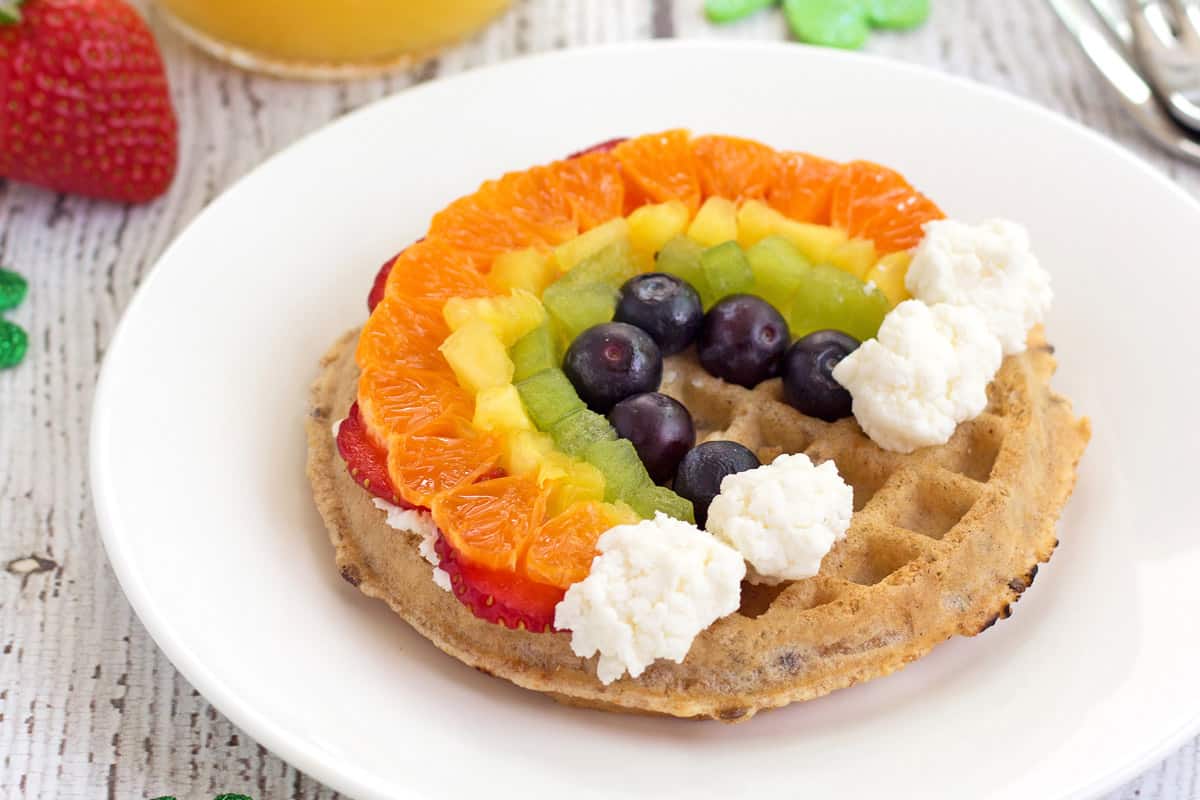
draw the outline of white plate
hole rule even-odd
[[[111,346],[95,402],[91,476],[105,545],[128,597],[158,644],[191,682],[240,727],[303,770],[349,794],[365,797],[734,797],[750,786],[762,796],[980,798],[1092,796],[1152,764],[1200,726],[1199,546],[1195,476],[1198,340],[1193,323],[1200,286],[1194,263],[1200,207],[1144,164],[1079,126],[995,91],[887,61],[791,46],[678,44],[595,49],[522,60],[418,88],[349,116],[272,159],[210,206],[169,249],[132,304]],[[341,580],[304,476],[304,406],[317,359],[340,332],[363,321],[368,285],[379,262],[422,233],[432,213],[485,178],[550,159],[608,137],[674,127],[740,134],[837,158],[866,157],[897,167],[959,218],[1007,216],[1027,222],[1058,289],[1049,329],[1063,363],[1056,383],[1094,420],[1096,434],[1061,526],[1062,546],[1010,619],[976,639],[956,639],[897,675],[732,727],[571,710],[460,666]]]

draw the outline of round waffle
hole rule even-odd
[[[818,576],[771,587],[743,584],[741,609],[702,632],[682,664],[658,661],[636,679],[625,677],[605,687],[596,677],[594,660],[573,655],[568,634],[516,631],[478,619],[451,594],[435,586],[418,548],[419,538],[390,529],[368,494],[349,477],[329,429],[355,399],[359,372],[353,358],[357,331],[344,335],[322,360],[322,374],[313,387],[308,424],[309,474],[315,497],[335,547],[340,575],[369,596],[379,598],[444,652],[478,669],[573,705],[740,722],[763,710],[814,697],[895,671],[955,634],[975,635],[1005,616],[1056,547],[1056,520],[1074,485],[1077,464],[1091,434],[1088,421],[1074,416],[1069,402],[1048,387],[1056,362],[1040,328],[1033,330],[1027,353],[1008,357],[989,389],[989,404],[982,416],[961,425],[949,443],[904,455],[886,452],[867,439],[852,419],[828,423],[805,416],[783,403],[778,379],[748,390],[709,376],[688,353],[667,360],[662,391],[682,400],[694,414],[700,439],[731,439],[752,448],[765,464],[782,452],[804,452],[817,462],[832,459],[854,491],[855,514],[848,535],[825,558]]]

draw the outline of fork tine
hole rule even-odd
[[[1169,0],[1177,25],[1180,43],[1191,50],[1200,58],[1200,0]]]
[[[1126,48],[1133,48],[1133,31],[1127,16],[1118,12],[1113,3],[1105,0],[1088,0],[1090,6],[1109,29]]]
[[[1171,27],[1170,21],[1161,0],[1126,0],[1126,6],[1136,45],[1151,57],[1163,57],[1178,44]]]

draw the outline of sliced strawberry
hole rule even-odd
[[[582,150],[573,153],[568,156],[568,160],[581,157],[593,153],[612,151],[615,147],[628,139],[628,137],[617,137],[596,144]]]
[[[395,261],[406,251],[402,250],[383,264],[377,273],[367,300],[368,310],[372,312],[385,295],[387,282]],[[412,244],[417,244],[425,240],[422,236]]]
[[[340,425],[337,436],[337,447],[352,478],[367,491],[402,508],[418,508],[403,499],[396,490],[387,471],[387,452],[371,439],[362,420],[357,401],[350,408],[347,417]]]
[[[440,559],[440,567],[448,573],[454,594],[476,617],[514,629],[522,629],[539,633],[556,631],[553,625],[555,608],[566,593],[561,589],[537,583],[515,573],[492,570],[465,562],[443,536],[439,535],[435,546]]]

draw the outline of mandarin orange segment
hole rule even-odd
[[[400,367],[433,371],[443,371],[449,367],[437,349],[450,332],[442,316],[440,302],[410,299],[396,294],[387,294],[371,315],[361,332],[356,353],[356,361],[362,369],[393,369]]]
[[[574,208],[565,193],[563,184],[556,171],[549,167],[536,167],[527,171],[505,175],[500,181],[485,184],[479,193],[496,207],[503,208],[546,243],[553,246],[572,238],[579,232]]]
[[[515,570],[518,560],[528,541],[541,524],[545,513],[546,493],[531,475],[501,477],[476,483],[464,483],[436,497],[431,507],[434,520],[451,546],[468,562],[492,569]]]
[[[684,202],[693,214],[701,203],[700,183],[690,145],[690,136],[686,130],[673,130],[662,133],[647,135],[622,142],[612,152],[621,165],[626,182],[626,209],[631,210],[644,204],[678,200]]]
[[[459,199],[433,217],[429,233],[429,239],[441,242],[488,267],[497,255],[530,247],[546,249],[550,246],[536,230],[525,223],[506,208],[496,204],[497,189],[486,183],[477,193]]]
[[[375,433],[378,439],[385,441],[393,434],[406,433],[447,414],[469,419],[473,412],[472,400],[449,373],[424,370],[396,369],[366,370],[360,377],[358,392],[360,411],[368,429]]]
[[[701,190],[705,197],[720,197],[735,201],[765,198],[768,192],[775,187],[782,165],[782,159],[779,153],[769,146],[750,140],[726,136],[700,136],[690,143],[699,177]]]
[[[468,420],[451,415],[445,415],[404,435],[394,435],[388,439],[388,470],[393,482],[405,500],[416,505],[427,506],[439,495],[474,479],[492,469],[499,459],[502,451],[502,441],[496,436],[475,431]]]
[[[766,199],[769,205],[786,216],[798,221],[824,225],[829,224],[834,186],[843,169],[841,164],[804,153],[786,152],[780,154],[780,165],[775,184],[768,192]]]
[[[860,161],[847,164],[834,190],[830,223],[844,230],[852,237],[872,239],[880,251],[886,253],[914,245],[921,239],[921,226],[927,221],[941,217],[940,210],[912,187],[898,172],[871,162]],[[897,247],[896,243],[912,242]]]
[[[562,513],[545,522],[532,536],[524,556],[523,565],[526,575],[535,581],[564,589],[586,578],[595,554],[596,542],[605,531],[617,524],[605,503],[588,501],[574,503]]]
[[[623,214],[625,199],[625,188],[618,162],[611,152],[595,152],[552,164],[551,169],[557,174],[565,198],[572,205],[580,231],[586,231]]]
[[[878,252],[885,254],[908,250],[917,246],[925,234],[923,228],[927,222],[944,218],[944,214],[934,202],[918,192],[913,191],[900,198],[860,226],[854,235],[874,241]]]
[[[486,295],[491,292],[484,276],[471,256],[442,241],[426,239],[413,245],[399,255],[392,265],[386,288],[387,294],[396,294],[404,297],[443,301],[452,297],[469,297]]]

